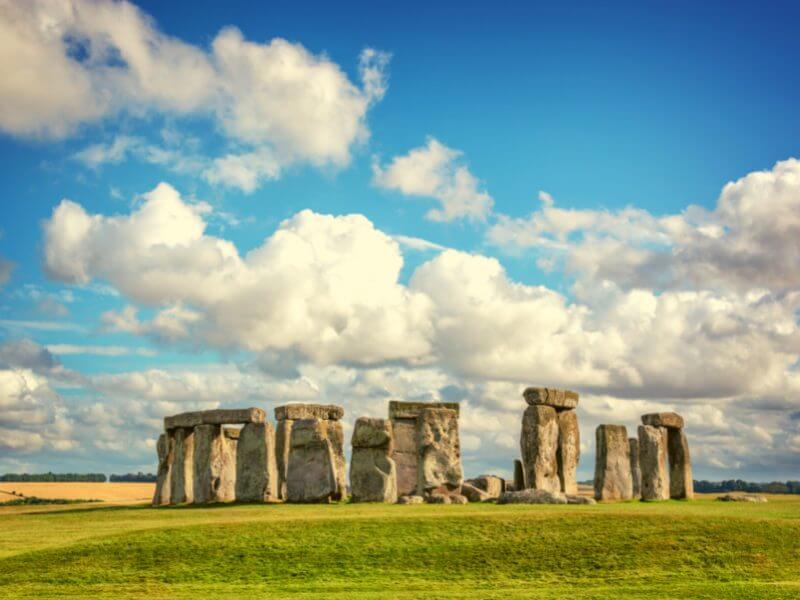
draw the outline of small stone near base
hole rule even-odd
[[[470,502],[483,502],[492,499],[493,497],[483,490],[469,483],[466,482],[461,485],[461,494]]]
[[[423,504],[425,500],[422,496],[416,495],[407,495],[399,497],[397,503],[400,504]]]
[[[766,503],[768,501],[765,496],[756,494],[726,494],[716,498],[717,501],[732,502]]]
[[[583,505],[593,505],[598,503],[592,498],[584,496],[578,495],[574,495],[570,494],[566,496],[568,504]]]
[[[498,504],[567,504],[567,498],[563,493],[539,489],[528,489],[520,491],[504,493],[498,500]]]

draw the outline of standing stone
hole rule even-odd
[[[419,452],[418,485],[418,493],[422,495],[442,486],[450,490],[457,490],[463,482],[458,425],[458,412],[444,408],[426,408],[421,410],[417,418],[417,436]]]
[[[276,455],[278,482],[278,496],[282,499],[287,499],[286,483],[290,450],[290,443],[293,420],[278,420],[276,430]]]
[[[638,427],[639,454],[641,473],[641,499],[647,501],[668,500],[670,496],[670,482],[667,469],[667,436],[665,428],[646,425],[642,425]]]
[[[670,429],[668,431],[668,447],[670,467],[670,497],[674,499],[694,499],[692,469],[687,438],[683,429]]]
[[[277,463],[275,455],[275,437],[272,423],[246,423],[239,432],[236,450],[236,480],[235,493],[237,501],[248,502],[273,502],[278,499],[277,488]]]
[[[158,468],[155,493],[152,502],[153,505],[162,505],[170,503],[171,495],[171,471],[173,459],[173,451],[174,445],[172,436],[166,433],[159,435],[156,446],[158,458]]]
[[[392,422],[388,419],[360,417],[356,422],[352,437],[352,452],[350,468],[350,483],[353,502],[374,502],[395,503],[397,499],[397,475],[395,462],[391,459],[392,449]]]
[[[521,438],[521,450],[527,487],[555,492],[561,492],[561,485],[558,474],[558,465],[557,454],[559,434],[559,424],[556,411],[554,407],[538,404],[528,406],[523,416]]]
[[[577,414],[575,410],[563,410],[558,413],[559,436],[557,450],[557,461],[560,490],[566,494],[571,495],[576,495],[578,490],[576,474],[580,455],[580,438]]]
[[[596,431],[596,460],[594,484],[595,496],[596,500],[630,500],[633,495],[633,487],[631,471],[630,450],[626,428],[621,425],[599,425]]]
[[[335,500],[345,500],[347,497],[347,478],[346,463],[344,453],[344,434],[342,425],[340,421],[328,420],[327,422],[328,439],[331,445],[331,450],[333,459],[334,475],[336,486]]]
[[[640,463],[639,442],[637,438],[629,438],[631,469],[633,489],[633,498],[641,498],[641,483],[642,481]]]
[[[525,473],[524,466],[521,460],[515,458],[514,462],[514,466],[513,481],[514,491],[520,491],[527,488],[525,477]]]
[[[171,478],[171,504],[190,503],[194,501],[193,487],[194,441],[194,430],[187,428],[178,428],[173,431],[174,443],[174,454]]]
[[[235,500],[236,457],[233,444],[226,437],[220,425],[201,424],[194,428],[194,503],[227,502]]]
[[[341,429],[341,424],[335,421],[315,419],[302,419],[294,422],[292,427],[287,475],[287,500],[291,502],[329,502],[341,499],[336,470],[338,469],[337,459],[334,455],[334,443],[331,442],[329,429]],[[334,430],[332,435],[338,434]]]

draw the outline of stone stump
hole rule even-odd
[[[576,495],[578,491],[576,474],[580,455],[580,438],[577,414],[575,410],[564,410],[558,413],[559,437],[557,449],[557,463],[560,486],[560,491],[569,495]]]
[[[633,488],[630,455],[630,447],[625,426],[619,425],[599,425],[596,431],[596,459],[594,483],[595,500],[628,500],[633,498]]]
[[[559,435],[559,423],[557,413],[554,407],[543,405],[531,405],[526,410],[523,416],[521,438],[521,451],[527,488],[561,492],[561,484],[558,472],[558,464],[557,455]]]
[[[341,488],[337,471],[340,463],[344,462],[344,458],[335,455],[341,451],[343,433],[340,422],[336,421],[313,418],[295,420],[292,426],[286,484],[287,498],[288,502],[311,503],[321,503],[342,500],[346,491]]]
[[[174,454],[171,478],[171,496],[170,503],[174,504],[185,503],[192,503],[194,499],[193,489],[194,441],[194,429],[182,427],[173,430],[174,446]]]
[[[439,487],[453,492],[457,491],[463,482],[458,425],[458,412],[444,408],[425,408],[419,412],[417,419],[417,435],[419,459],[418,476],[418,494],[423,495],[430,495]]]
[[[162,505],[170,503],[171,495],[171,472],[173,460],[173,452],[174,444],[171,434],[164,433],[159,436],[156,446],[158,459],[158,465],[156,485],[154,496],[152,502],[153,505]]]
[[[202,424],[194,428],[194,470],[193,489],[195,503],[228,502],[235,500],[236,457],[233,445],[226,436],[220,425]]]
[[[631,468],[633,491],[633,498],[641,498],[641,486],[642,480],[640,462],[639,440],[636,438],[629,438]]]
[[[388,419],[384,419],[361,417],[356,421],[352,436],[352,451],[350,469],[351,496],[354,502],[372,502],[395,503],[398,497],[397,490],[397,474],[395,462],[391,457],[393,443],[392,422]]]
[[[651,501],[668,500],[670,496],[670,483],[667,468],[667,436],[665,428],[646,425],[638,426],[639,456],[641,468],[641,499],[645,501]]]
[[[273,427],[271,423],[249,423],[244,425],[238,435],[238,442],[236,448],[236,475],[235,496],[238,501],[247,502],[274,502],[278,500],[277,485],[277,463],[275,453],[275,436]]]

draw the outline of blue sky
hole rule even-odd
[[[582,478],[591,477],[594,425],[604,422],[626,423],[632,436],[641,413],[672,408],[686,415],[699,477],[796,478],[800,465],[800,394],[797,266],[800,255],[799,77],[792,64],[800,45],[792,29],[799,12],[792,3],[577,3],[558,7],[533,3],[313,4],[212,2],[119,4],[100,2],[0,4],[0,23],[5,39],[0,107],[3,212],[0,257],[8,275],[0,293],[0,431],[0,470],[153,470],[158,421],[166,413],[205,407],[325,400],[344,404],[349,416],[384,414],[388,398],[458,399],[464,403],[462,432],[467,470],[508,472],[517,448],[524,385],[556,385],[581,390]]]

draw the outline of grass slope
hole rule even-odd
[[[592,506],[430,506],[334,505],[330,506],[254,505],[199,507],[8,508],[0,512],[0,585],[5,597],[159,597],[428,598],[800,598],[800,498],[772,497],[769,504],[718,503],[708,499],[658,504],[629,503]]]

